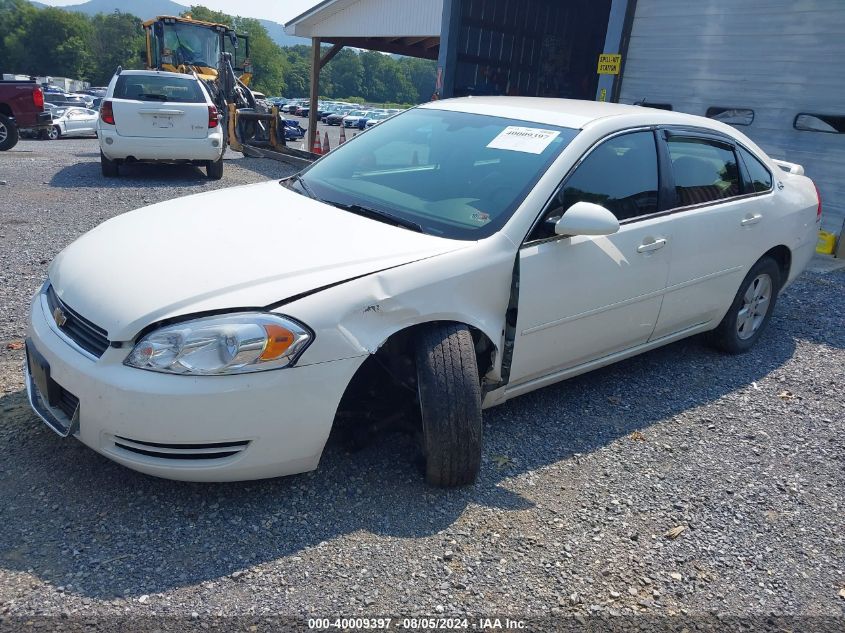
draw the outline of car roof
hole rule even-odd
[[[120,75],[135,76],[159,76],[179,78],[195,79],[199,82],[199,79],[190,74],[170,72],[166,71],[148,70],[122,70]]]
[[[465,97],[431,102],[420,107],[428,109],[439,109],[504,117],[576,129],[581,129],[593,122],[602,119],[614,118],[621,128],[629,122],[624,119],[631,119],[631,124],[641,124],[644,113],[648,114],[652,124],[701,125],[704,121],[710,128],[721,129],[712,120],[682,113],[631,105],[582,100],[528,97]]]

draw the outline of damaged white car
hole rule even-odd
[[[49,267],[49,278],[34,299],[27,347],[26,381],[33,408],[53,429],[130,468],[161,477],[201,481],[243,480],[293,474],[316,468],[333,425],[341,419],[362,423],[373,415],[405,414],[419,424],[427,481],[446,487],[474,482],[482,457],[482,409],[563,379],[701,332],[726,352],[745,352],[761,337],[780,291],[800,274],[813,254],[822,202],[799,165],[773,161],[745,136],[720,122],[678,113],[616,104],[520,98],[470,98],[436,102],[402,113],[338,148],[293,178],[202,194],[161,203],[110,219],[63,250]]]

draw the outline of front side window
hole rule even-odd
[[[751,191],[759,193],[768,191],[772,189],[773,181],[771,173],[759,159],[748,151],[739,146],[738,150],[747,169],[750,179]]]
[[[704,139],[694,138],[672,137],[667,141],[679,203],[682,207],[705,203],[735,196],[741,193],[738,165],[733,150],[726,146]]]
[[[476,240],[491,236],[504,225],[552,162],[577,134],[578,130],[514,119],[429,108],[417,108],[386,120],[350,142],[340,146],[305,171],[289,185],[299,191],[297,181],[318,200],[364,215],[387,214],[418,226],[426,233],[455,239]]]

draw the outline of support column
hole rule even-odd
[[[321,42],[320,38],[312,38],[312,59],[311,70],[310,93],[310,103],[308,133],[308,144],[307,151],[311,151],[314,145],[315,139],[318,132],[317,127],[317,108],[319,93],[319,79],[321,67]]]
[[[630,34],[630,22],[633,17],[633,11],[636,5],[636,0],[612,0],[604,46],[602,52],[606,54],[619,54],[623,55],[622,66],[624,68],[627,45],[627,38]],[[599,75],[596,97],[596,101],[617,101],[621,79],[621,70],[619,75]]]

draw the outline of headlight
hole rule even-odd
[[[247,373],[282,368],[291,365],[310,343],[313,337],[303,326],[289,319],[269,313],[240,313],[197,319],[163,327],[149,334],[139,341],[125,361],[125,365],[148,370],[185,375],[217,375]]]

